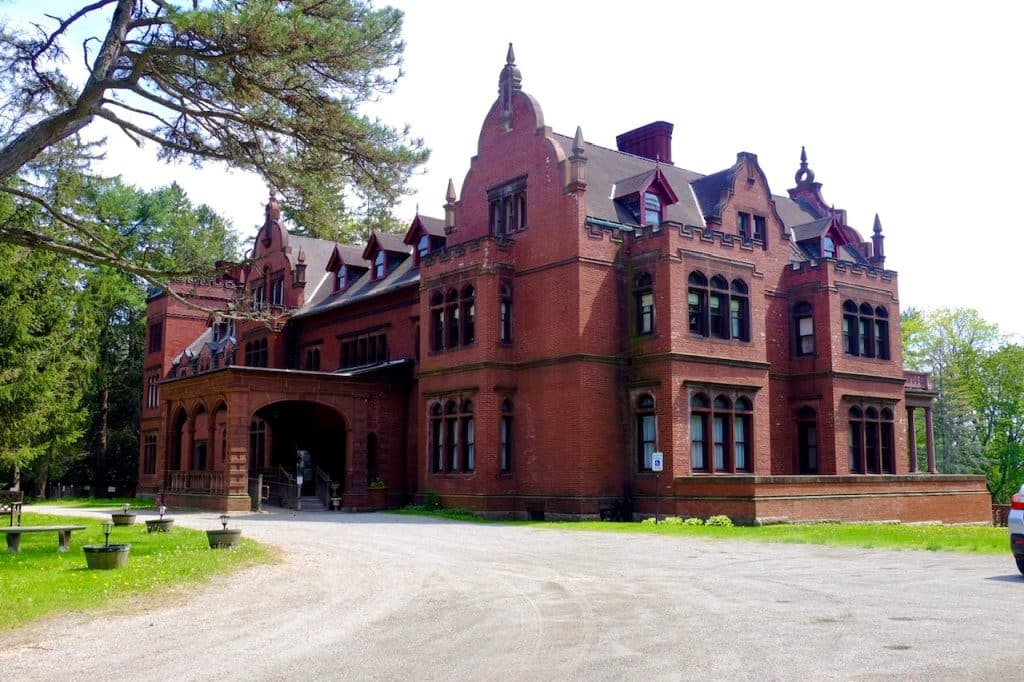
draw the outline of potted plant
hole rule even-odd
[[[222,529],[207,530],[208,540],[211,549],[232,548],[238,545],[241,533],[241,529],[237,528],[227,528],[230,517],[226,512],[219,516],[222,524]]]
[[[161,504],[158,508],[159,519],[148,519],[145,521],[148,533],[159,532],[169,532],[173,526],[174,518],[163,518],[167,507]]]
[[[388,493],[388,489],[382,478],[378,477],[369,484],[369,502],[372,509],[377,510],[383,510],[387,509]]]
[[[109,544],[109,538],[114,522],[107,521],[102,524],[106,542],[102,545],[84,545],[83,549],[88,569],[113,569],[125,566],[130,548],[130,544]]]
[[[114,525],[123,526],[135,524],[134,523],[136,519],[136,513],[129,513],[129,504],[125,502],[120,513],[116,512],[111,514],[112,520]]]

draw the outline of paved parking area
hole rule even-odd
[[[853,679],[1006,680],[1024,670],[1024,582],[1010,557],[847,549],[582,532],[454,522],[386,514],[354,515],[280,512],[236,518],[246,536],[280,546],[286,554],[282,563],[220,578],[190,594],[170,597],[117,615],[64,617],[0,635],[0,680],[132,679],[139,680],[451,679],[456,680],[786,679]],[[215,514],[174,514],[179,524],[209,529],[218,525]]]

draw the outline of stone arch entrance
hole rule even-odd
[[[343,416],[331,407],[311,401],[289,400],[269,404],[256,410],[250,419],[249,471],[287,472],[289,476],[303,475],[302,495],[317,495],[317,481],[323,476],[343,488],[350,449],[350,431]]]

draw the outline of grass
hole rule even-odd
[[[35,619],[83,610],[125,607],[145,596],[147,600],[193,587],[214,575],[274,560],[272,553],[252,540],[242,538],[240,546],[231,550],[209,550],[205,532],[176,527],[169,533],[147,534],[145,524],[138,523],[128,527],[115,527],[111,535],[111,542],[131,544],[127,567],[113,570],[87,570],[82,548],[86,544],[102,544],[104,540],[100,519],[45,515],[25,511],[21,525],[85,525],[87,530],[72,532],[70,552],[58,553],[56,532],[22,534],[20,554],[8,554],[0,545],[0,629],[10,629]]]
[[[986,554],[1003,554],[1009,551],[1008,529],[984,526],[941,525],[824,523],[814,524],[783,524],[758,527],[746,526],[724,527],[694,526],[596,521],[562,522],[528,521],[504,522],[496,521],[492,523],[511,523],[555,530],[648,534],[719,539],[903,550],[946,551]],[[413,515],[427,515],[445,518],[489,523],[467,511],[457,509],[432,511],[421,507],[409,507],[395,512]]]
[[[67,499],[54,499],[40,500],[25,503],[25,507],[29,507],[34,504],[88,509],[99,508],[109,508],[113,510],[120,510],[126,503],[130,505],[130,510],[155,509],[154,499],[120,498],[69,498]]]

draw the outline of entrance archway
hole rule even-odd
[[[250,471],[269,469],[276,471],[281,468],[291,476],[303,475],[303,495],[316,495],[316,481],[321,473],[343,488],[348,452],[348,431],[343,417],[332,408],[311,401],[284,401],[265,406],[254,412],[250,421],[259,432],[250,432]]]

